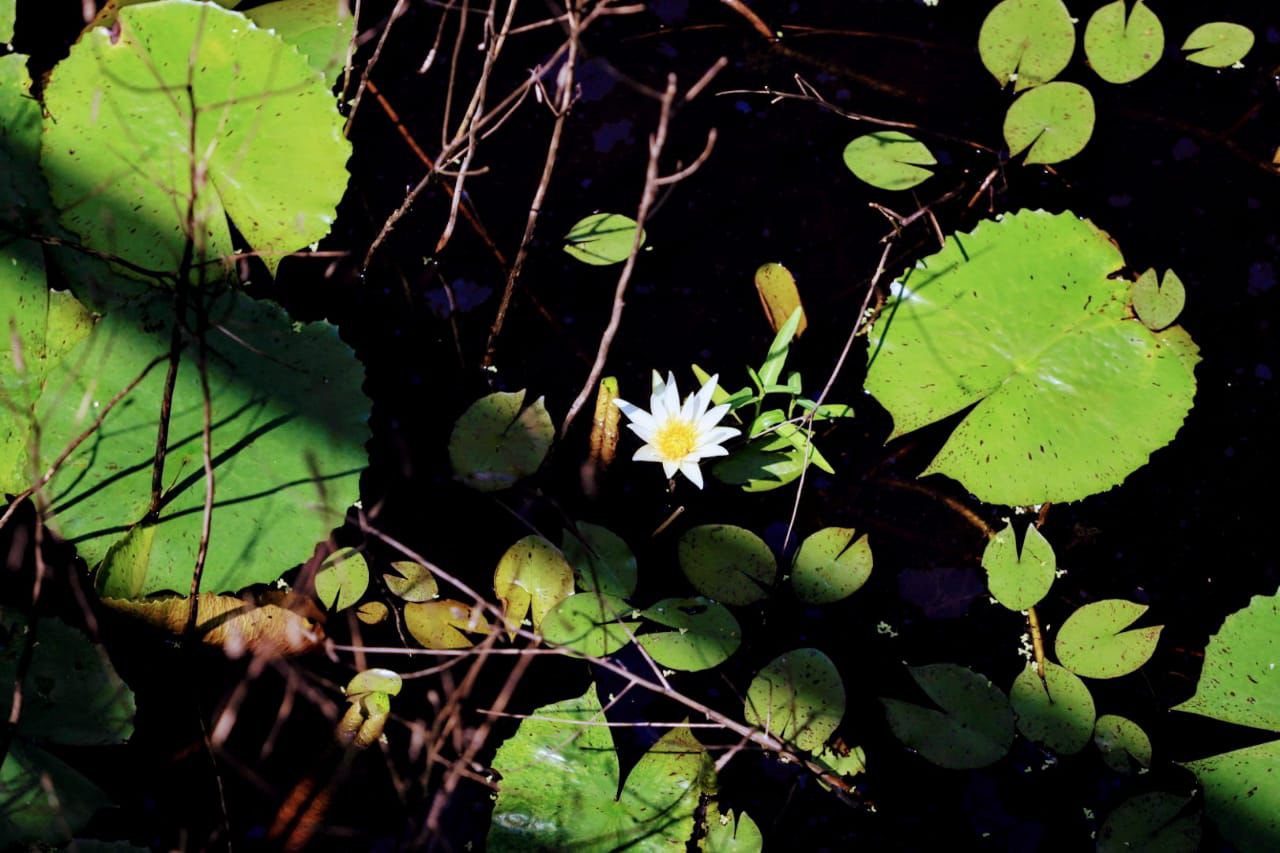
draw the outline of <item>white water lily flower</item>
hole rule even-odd
[[[633,460],[660,462],[668,479],[678,471],[699,488],[703,488],[703,479],[698,463],[702,459],[729,455],[721,443],[739,434],[737,428],[716,426],[731,408],[726,404],[708,408],[717,385],[717,376],[711,376],[697,392],[688,396],[681,405],[674,374],[669,372],[666,382],[654,370],[650,411],[646,411],[624,400],[615,398],[614,402],[630,420],[628,427],[646,443],[633,456]]]

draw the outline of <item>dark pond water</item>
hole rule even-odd
[[[713,155],[695,175],[661,194],[607,369],[636,397],[652,369],[682,371],[694,360],[738,386],[771,338],[751,282],[757,265],[779,260],[795,273],[811,322],[793,357],[810,388],[822,385],[855,319],[888,226],[871,201],[908,213],[955,191],[933,209],[948,233],[997,212],[1035,207],[1087,216],[1117,239],[1133,269],[1174,267],[1188,288],[1185,325],[1202,349],[1195,409],[1175,441],[1115,491],[1050,511],[1045,531],[1067,572],[1040,609],[1051,626],[1081,603],[1115,596],[1147,603],[1166,629],[1155,657],[1137,676],[1093,684],[1100,710],[1126,714],[1145,726],[1156,744],[1159,782],[1182,791],[1190,779],[1168,763],[1251,742],[1251,735],[1167,713],[1192,692],[1206,640],[1226,615],[1280,582],[1273,545],[1280,354],[1273,325],[1280,291],[1280,179],[1269,165],[1279,139],[1280,16],[1266,3],[1160,4],[1170,47],[1155,71],[1130,86],[1103,85],[1078,55],[1062,77],[1087,84],[1097,100],[1098,128],[1084,153],[1051,169],[1004,164],[993,193],[965,206],[997,159],[956,139],[998,148],[1007,100],[979,64],[975,37],[988,3],[839,0],[751,3],[783,40],[771,45],[720,3],[664,0],[641,14],[604,20],[588,33],[579,72],[581,91],[490,376],[476,369],[506,276],[490,249],[462,222],[447,250],[432,258],[449,200],[437,186],[425,193],[366,271],[357,260],[423,169],[377,102],[366,99],[353,126],[352,185],[327,248],[352,251],[351,261],[287,260],[276,285],[255,284],[305,318],[330,318],[367,366],[373,437],[362,503],[386,532],[483,588],[501,552],[532,526],[555,533],[563,513],[608,525],[635,545],[641,566],[640,602],[685,592],[671,535],[649,536],[678,504],[686,509],[677,526],[729,521],[759,530],[779,548],[795,490],[750,497],[720,485],[668,494],[655,470],[621,461],[597,500],[585,501],[576,483],[589,419],[583,416],[539,479],[495,500],[453,483],[444,446],[456,415],[489,387],[543,394],[557,423],[585,378],[609,312],[617,268],[586,268],[560,251],[559,237],[592,210],[635,211],[658,105],[637,86],[660,87],[671,72],[687,87],[722,55],[729,63],[700,97],[676,111],[663,162],[667,171],[698,156],[711,127],[719,133]],[[861,390],[861,345],[832,391],[860,415],[822,439],[838,474],[814,477],[800,504],[799,531],[836,523],[871,531],[877,566],[869,584],[848,601],[814,610],[784,597],[740,613],[748,642],[717,674],[679,682],[694,695],[735,715],[749,677],[777,654],[800,645],[822,648],[840,666],[850,701],[840,736],[867,749],[871,770],[858,792],[874,809],[841,805],[798,770],[746,753],[721,777],[725,800],[755,816],[771,847],[930,849],[939,837],[992,850],[1087,849],[1099,818],[1129,794],[1155,785],[1109,774],[1091,752],[1055,763],[1021,740],[1010,758],[983,772],[945,772],[908,753],[889,735],[876,696],[917,697],[901,662],[960,661],[1006,686],[1020,669],[1021,617],[989,603],[978,564],[983,538],[938,499],[905,490],[945,439],[945,427],[886,444],[890,420]],[[250,683],[222,769],[237,848],[258,846],[289,790],[307,774],[336,784],[316,849],[390,849],[419,828],[431,801],[406,755],[406,727],[390,727],[391,745],[339,770],[326,718],[299,698],[267,757],[260,756],[283,695],[281,674],[272,668]],[[119,625],[112,653],[139,693],[138,735],[131,747],[86,756],[124,808],[97,821],[103,832],[199,850],[220,819],[188,692],[173,689],[172,661],[145,636]],[[467,197],[507,258],[519,243],[553,119],[529,103],[482,146]],[[943,165],[916,193],[885,194],[860,183],[841,165],[841,148],[865,127],[810,104],[724,90],[794,90],[797,73],[843,110],[914,122]],[[436,32],[440,4],[418,2],[396,23],[372,78],[407,130],[430,152],[439,145],[444,69],[417,74]],[[1259,37],[1244,70],[1216,72],[1181,61],[1175,46],[1196,24],[1215,19],[1245,22]],[[522,710],[582,692],[590,674],[583,663],[537,662],[517,685],[512,707]],[[490,793],[464,783],[445,812],[449,846],[483,842]],[[563,39],[551,27],[517,40],[493,77],[493,92],[509,92]],[[40,30],[19,31],[41,63],[77,26],[79,3],[29,3],[49,13]],[[213,654],[201,659],[201,707],[218,707],[246,674]],[[447,680],[417,680],[395,708],[403,721],[430,720]],[[916,224],[896,242],[894,271],[936,247],[931,231]],[[352,660],[315,657],[292,662],[321,681],[345,682]],[[620,708],[620,718],[679,718],[675,704],[640,696]],[[485,708],[503,684],[506,664],[487,666],[469,702]],[[1003,513],[970,500],[956,483],[931,477],[928,487],[965,502],[994,525]],[[646,747],[644,736],[620,729],[626,766]],[[478,29],[467,36],[462,78],[473,80]],[[379,29],[390,3],[367,3],[363,26]],[[393,630],[364,629],[367,644],[397,644]],[[402,669],[428,665],[416,659],[371,658]],[[519,21],[546,15],[546,5],[529,2]],[[478,761],[515,727],[500,725]],[[1095,4],[1070,4],[1083,19]],[[338,540],[361,544],[351,527]]]

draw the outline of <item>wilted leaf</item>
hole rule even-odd
[[[791,582],[798,598],[805,603],[827,603],[838,601],[851,595],[865,584],[871,573],[873,565],[873,556],[866,534],[859,536],[853,528],[828,527],[811,534],[801,544],[793,560]]]
[[[1069,755],[1080,751],[1087,744],[1094,729],[1096,712],[1091,694],[1081,679],[1071,672],[1046,659],[1043,679],[1030,663],[1015,680],[1008,695],[1016,717],[1018,730],[1029,739],[1042,744],[1060,755]]]
[[[362,623],[371,625],[378,624],[386,620],[390,612],[388,607],[382,601],[369,601],[361,603],[357,608],[356,616]]]
[[[196,634],[204,644],[222,647],[235,657],[246,652],[258,655],[288,655],[305,653],[323,641],[324,632],[315,621],[295,611],[276,604],[256,604],[234,596],[200,593],[197,608]],[[190,598],[169,596],[141,601],[103,598],[102,603],[116,610],[127,613],[155,627],[175,635],[185,632],[189,616]]]
[[[510,487],[517,481],[536,472],[547,454],[554,437],[555,430],[541,396],[525,409],[520,410],[526,394],[524,389],[514,392],[497,392],[481,398],[471,405],[456,422],[449,441],[449,453],[454,472],[463,482],[479,491],[494,491]]]
[[[1153,655],[1163,625],[1126,631],[1122,630],[1143,615],[1148,608],[1144,605],[1116,599],[1110,599],[1082,606],[1070,615],[1058,631],[1055,644],[1058,660],[1071,671],[1090,678],[1114,678],[1136,671]]]
[[[748,689],[744,710],[746,721],[801,749],[814,752],[820,751],[843,717],[845,709],[845,692],[842,680],[832,661],[818,649],[800,648],[777,657],[756,675]]]
[[[484,633],[489,630],[489,626],[477,610],[462,602],[450,599],[440,599],[431,601],[406,604],[404,608],[405,623],[411,635],[426,648],[441,650],[469,648],[474,644],[462,632]]]
[[[693,586],[701,593],[711,599],[734,605],[746,605],[763,599],[767,594],[767,587],[773,583],[777,570],[776,561],[767,544],[752,532],[732,525],[714,524],[694,527],[681,536],[678,546],[678,559],[682,570]]]
[[[773,262],[761,265],[755,272],[754,281],[764,312],[772,330],[777,333],[797,309],[801,312],[795,334],[798,338],[807,328],[807,320],[794,277],[781,263]]]

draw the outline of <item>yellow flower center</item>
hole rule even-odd
[[[656,431],[651,444],[664,459],[672,462],[681,460],[693,452],[696,446],[696,435],[693,423],[685,421],[669,420]]]

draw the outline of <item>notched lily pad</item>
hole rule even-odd
[[[872,572],[873,556],[867,536],[851,528],[828,527],[811,534],[801,544],[793,560],[791,581],[797,597],[803,602],[819,604],[839,601],[851,595],[864,585]]]
[[[1172,324],[1182,312],[1186,299],[1185,287],[1173,270],[1167,270],[1158,284],[1155,269],[1149,269],[1139,277],[1133,288],[1132,297],[1133,308],[1139,319],[1150,329],[1158,331]]]
[[[624,621],[624,617],[634,613],[634,608],[621,598],[594,591],[574,594],[558,603],[542,620],[541,629],[544,639],[550,644],[569,648],[588,656],[603,657],[615,652],[629,644],[639,623],[638,621]]]
[[[752,532],[732,525],[712,524],[692,528],[681,537],[678,546],[678,558],[682,571],[697,590],[709,598],[731,605],[747,605],[763,599],[776,576],[777,569],[775,557],[766,543]]]
[[[535,632],[539,629],[546,614],[559,603],[574,593],[573,570],[559,550],[546,540],[536,535],[521,538],[504,553],[495,570],[494,591],[505,607],[505,618],[509,636],[514,637],[517,629],[528,614],[532,613],[532,625]]]
[[[480,491],[495,491],[511,487],[516,481],[537,472],[551,445],[555,430],[541,396],[525,409],[520,409],[526,393],[523,389],[515,392],[497,392],[481,398],[471,405],[456,421],[449,443],[449,455],[455,473],[462,482]]]
[[[736,651],[741,642],[741,629],[734,615],[723,605],[701,597],[684,599],[672,598],[662,600],[642,612],[645,618],[659,625],[676,630],[645,633],[638,638],[638,642],[654,660],[662,666],[684,671],[700,671],[719,665]]]
[[[1135,762],[1140,768],[1150,768],[1152,758],[1152,744],[1144,730],[1131,720],[1121,716],[1108,714],[1099,717],[1096,722],[1093,737],[1094,742],[1102,754],[1103,759],[1110,768],[1119,773],[1127,774],[1133,771]]]
[[[1098,75],[1108,83],[1121,84],[1131,82],[1143,76],[1160,60],[1164,46],[1163,28],[1158,16],[1140,0],[1127,9],[1125,0],[1115,0],[1096,10],[1089,20],[1084,36],[1083,45],[1090,64]]]
[[[1015,680],[1008,698],[1017,717],[1017,729],[1029,739],[1042,744],[1061,755],[1069,755],[1080,751],[1089,741],[1094,729],[1096,713],[1092,696],[1082,680],[1064,668],[1046,660],[1043,679],[1030,663]]]
[[[396,573],[384,573],[383,578],[389,590],[398,597],[409,602],[424,602],[438,597],[438,585],[434,575],[428,567],[412,561],[395,561],[390,564]]]
[[[465,633],[487,633],[489,628],[478,609],[453,599],[439,599],[425,602],[415,602],[406,604],[403,611],[406,626],[413,637],[426,648],[441,650],[470,648],[473,644]]]
[[[1192,801],[1190,797],[1164,792],[1149,792],[1132,797],[1115,808],[1107,818],[1097,835],[1097,853],[1128,853],[1133,850],[1148,853],[1194,853],[1201,849],[1201,817],[1199,809],[1188,811],[1187,807]]]
[[[896,737],[931,763],[950,769],[972,769],[988,766],[1004,757],[1013,743],[1015,732],[1014,716],[1005,693],[985,677],[957,664],[943,663],[909,668],[912,677],[939,709],[930,708],[899,700],[881,697],[890,727]]]
[[[800,648],[779,656],[758,673],[748,689],[744,710],[745,721],[805,750],[818,753],[838,726],[845,712],[845,690],[838,671],[830,659],[818,649]]]
[[[317,596],[326,609],[338,611],[354,606],[367,590],[370,576],[368,564],[364,556],[352,548],[341,548],[330,555],[322,564],[315,577],[315,588]]]
[[[403,683],[400,675],[392,670],[381,668],[373,668],[361,672],[352,678],[346,686],[344,691],[349,700],[362,695],[377,692],[393,696],[398,695],[402,688]]]
[[[719,809],[719,804],[714,801],[708,804],[705,820],[705,835],[699,846],[700,853],[759,853],[763,848],[763,836],[755,821],[744,811],[738,812],[736,819],[733,810],[721,813]]]
[[[1074,23],[1070,13],[1061,0],[1005,0],[996,5],[986,17],[979,34],[978,47],[983,64],[1001,86],[1013,81],[1015,92],[1046,83],[1055,77],[1067,66],[1074,51],[1075,39]]]
[[[625,261],[629,257],[636,238],[637,224],[635,220],[621,214],[597,213],[586,217],[577,222],[565,236],[564,251],[579,261],[592,265],[609,265]],[[641,231],[639,243],[642,247],[646,235]]]
[[[1056,576],[1056,558],[1052,547],[1033,524],[1027,528],[1020,553],[1016,541],[1016,533],[1012,525],[1008,524],[989,541],[982,556],[982,566],[986,570],[990,594],[1006,608],[1016,611],[1022,611],[1034,606],[1046,595]]]
[[[1095,121],[1095,109],[1092,95],[1082,85],[1066,82],[1052,82],[1023,94],[1009,107],[1003,126],[1003,134],[1012,158],[1026,150],[1025,164],[1055,164],[1071,158],[1084,149],[1092,134]]]
[[[904,190],[919,185],[934,174],[925,167],[935,165],[937,161],[926,145],[904,132],[888,130],[858,136],[846,146],[843,153],[844,163],[854,175],[867,184],[886,190]]]
[[[1191,52],[1185,57],[1189,61],[1210,67],[1221,68],[1231,66],[1240,62],[1253,46],[1255,38],[1251,29],[1242,25],[1228,22],[1210,22],[1199,27],[1191,33],[1182,45],[1182,50]]]
[[[1063,666],[1080,675],[1092,678],[1115,678],[1136,671],[1153,655],[1163,625],[1122,631],[1149,609],[1144,605],[1116,599],[1085,604],[1070,615],[1059,630],[1055,642],[1055,651]]]
[[[596,591],[625,598],[634,592],[638,580],[637,561],[626,541],[603,526],[582,522],[577,522],[577,536],[566,529],[562,538],[564,555],[572,567],[580,588],[585,591]]]

